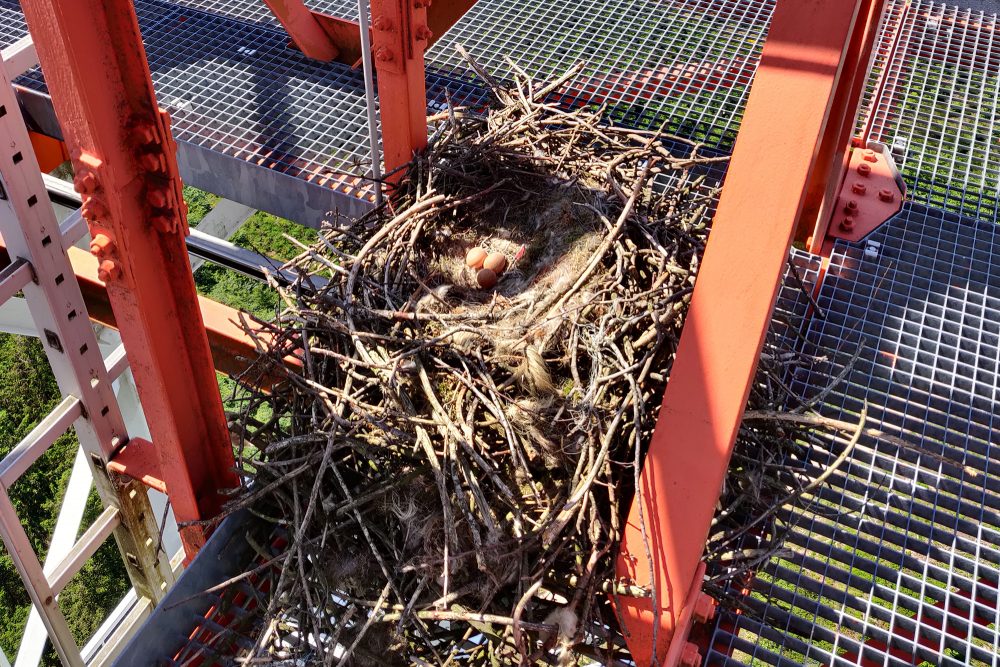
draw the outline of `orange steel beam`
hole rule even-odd
[[[332,61],[338,57],[340,50],[321,23],[305,5],[301,0],[262,0],[282,25],[295,45],[308,57],[323,61]]]
[[[433,33],[430,42],[431,43],[453,26],[476,2],[476,0],[433,0],[427,8],[427,25]]]
[[[823,207],[830,179],[839,182],[843,165],[845,123],[859,99],[850,97],[875,34],[873,23],[880,17],[886,0],[778,0],[753,85],[663,401],[625,529],[616,573],[628,582],[655,590],[653,599],[615,598],[629,648],[638,665],[661,664],[693,588],[701,586],[696,576],[777,293],[779,280],[795,230]],[[674,649],[670,655],[691,657],[690,652]]]
[[[414,152],[423,149],[427,143],[427,107],[423,53],[433,34],[427,24],[427,9],[432,0],[371,0],[373,57],[377,72],[377,83],[381,123],[384,167],[390,181],[397,180],[401,174],[398,170],[410,161]]]
[[[188,227],[168,117],[157,106],[132,0],[23,0],[22,6],[75,169],[75,185],[84,197],[82,210],[94,239],[93,248],[125,346],[176,518],[182,524],[214,516],[225,499],[219,490],[238,485],[231,445],[184,240]],[[191,559],[207,538],[204,527],[189,524],[180,531],[187,556]]]
[[[850,46],[842,63],[842,73],[829,114],[828,128],[815,161],[817,167],[806,189],[807,197],[796,231],[797,240],[803,240],[811,233],[813,241],[812,252],[819,252],[838,200],[838,195],[849,167],[851,138],[855,136],[860,105],[864,93],[886,3],[868,0],[861,3],[855,31],[850,36]]]
[[[234,376],[242,374],[259,355],[253,338],[241,326],[241,313],[236,309],[199,295],[196,300],[201,313],[210,347],[215,369],[225,375]],[[67,252],[88,309],[88,316],[95,322],[115,329],[119,328],[105,284],[99,277],[98,260],[88,252],[71,246]],[[0,271],[10,264],[10,259],[0,239]],[[285,361],[291,367],[301,366],[301,360],[291,356]]]

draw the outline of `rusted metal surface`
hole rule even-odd
[[[214,516],[224,500],[220,490],[237,485],[232,452],[210,352],[184,242],[187,221],[168,118],[157,107],[133,5],[130,0],[84,0],[68,3],[51,0],[24,0],[23,9],[74,164],[76,188],[84,195],[83,213],[95,239],[103,236],[108,241],[94,248],[99,260],[98,276],[103,278],[126,349],[176,518],[181,524]],[[188,558],[193,557],[206,538],[204,528],[189,525],[180,531]]]
[[[673,636],[685,611],[685,600],[696,581],[704,546],[741,419],[792,238],[799,227],[812,224],[838,187],[849,135],[843,123],[853,116],[863,79],[858,80],[877,31],[875,25],[882,12],[883,0],[781,0],[777,6],[737,141],[679,347],[627,524],[618,561],[618,576],[639,586],[656,586],[653,599],[616,598],[630,651],[639,665],[662,664],[671,640],[686,642],[686,636]]]

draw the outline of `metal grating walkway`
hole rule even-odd
[[[996,102],[1000,94],[1000,23],[995,15],[933,2],[896,0],[892,9],[892,35],[897,43],[884,68],[884,88],[876,101],[870,122],[871,138],[891,146],[914,199],[928,205],[987,220],[998,222],[1000,167],[1000,114]]]
[[[278,201],[279,214],[297,211],[315,217],[334,205],[358,210],[357,198],[371,193],[361,178],[368,152],[360,73],[342,64],[314,63],[289,46],[287,37],[258,0],[136,0],[158,95],[175,119],[181,143],[201,151],[182,150],[182,168],[191,183],[234,198],[262,199],[248,202],[268,210],[265,200]],[[539,0],[481,0],[427,53],[429,90],[433,108],[443,103],[446,89],[457,102],[477,100],[482,93],[452,47],[459,42],[494,72],[507,72],[506,57],[541,77],[563,70],[583,59],[589,66],[571,85],[564,102],[573,105],[607,103],[612,120],[640,127],[661,127],[725,151],[732,146],[775,0]],[[893,0],[882,36],[861,123],[875,139],[891,145],[918,202],[988,220],[997,220],[1000,135],[993,101],[1000,93],[1000,60],[996,17],[927,0]],[[17,0],[0,0],[0,47],[13,42],[26,32]],[[354,0],[309,0],[313,8],[349,19],[357,14]],[[291,202],[280,203],[282,192],[292,191]]]
[[[811,317],[802,352],[829,355],[829,361],[801,371],[793,386],[806,397],[815,395],[847,367],[846,382],[825,398],[819,412],[830,418],[855,421],[867,402],[868,425],[890,435],[889,439],[865,437],[805,512],[784,515],[783,521],[793,526],[783,557],[773,559],[755,581],[747,615],[723,615],[716,628],[708,664],[844,665],[996,665],[1000,659],[1000,602],[997,591],[1000,562],[1000,419],[994,416],[1000,399],[1000,235],[997,226],[909,204],[900,215],[860,244],[838,243],[816,299],[826,317]],[[818,438],[800,464],[811,477],[835,459],[846,445],[841,439]]]

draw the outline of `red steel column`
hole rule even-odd
[[[701,586],[696,576],[777,293],[778,283],[796,227],[824,208],[825,193],[838,187],[846,145],[845,123],[853,123],[857,107],[857,77],[869,64],[864,59],[877,32],[869,24],[880,18],[885,0],[779,0],[753,85],[662,406],[641,475],[636,501],[631,508],[617,565],[618,576],[643,587],[655,583],[656,607],[650,599],[617,598],[629,647],[638,665],[661,664],[691,590]],[[669,655],[682,655],[677,646]]]
[[[414,151],[424,148],[427,143],[427,128],[426,115],[427,105],[423,53],[433,35],[427,24],[427,9],[432,0],[371,0],[373,56],[377,72],[377,82],[382,134],[384,172],[390,174],[410,161]],[[401,174],[397,173],[388,180],[397,180]]]
[[[76,171],[75,185],[84,197],[83,211],[95,241],[91,248],[100,261],[100,277],[105,283],[129,359],[154,444],[160,478],[166,483],[175,516],[180,523],[211,517],[223,502],[218,489],[237,486],[230,442],[184,240],[188,226],[167,114],[158,111],[132,0],[22,0],[22,5]],[[186,527],[180,532],[189,559],[206,540],[201,527]]]

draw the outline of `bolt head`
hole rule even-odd
[[[709,621],[714,617],[716,609],[716,602],[711,596],[705,593],[700,593],[694,603],[692,614],[695,621],[699,623],[705,623]]]
[[[890,203],[894,201],[895,197],[893,192],[888,189],[884,189],[879,192],[879,199],[884,202]]]
[[[111,250],[113,243],[109,236],[103,233],[99,233],[94,236],[90,244],[90,250],[93,255],[100,257],[107,254]]]
[[[839,226],[841,230],[845,232],[849,232],[853,230],[854,226],[854,221],[849,218],[845,218],[841,221]]]
[[[378,16],[373,21],[372,25],[376,30],[385,31],[389,31],[393,29],[393,22],[388,18],[384,16]]]
[[[172,218],[164,215],[155,215],[151,218],[150,222],[156,230],[162,233],[167,233],[172,231],[174,227],[174,222]]]
[[[93,194],[97,190],[98,184],[96,175],[88,169],[81,169],[74,177],[74,186],[79,193],[85,195]]]
[[[140,158],[140,163],[143,168],[149,172],[160,173],[164,172],[162,157],[158,152],[144,153]]]
[[[861,176],[867,177],[871,175],[872,169],[870,165],[866,163],[858,164],[857,171]]]
[[[859,195],[864,195],[866,192],[866,188],[865,184],[859,182],[855,182],[851,188],[852,193]]]
[[[433,32],[426,25],[421,25],[416,29],[415,34],[416,39],[422,41],[426,40],[430,40],[433,36]]]
[[[80,211],[82,215],[88,222],[94,222],[106,217],[108,213],[108,209],[101,200],[94,196],[88,196],[84,201]]]
[[[155,208],[166,208],[168,203],[167,193],[163,188],[155,187],[149,190],[147,194],[147,199],[151,206]]]
[[[678,663],[682,667],[700,667],[701,663],[701,656],[699,651],[697,645],[691,642],[687,642],[682,650]]]
[[[878,161],[877,154],[872,150],[868,149],[863,152],[863,158],[866,162],[875,163]]]
[[[851,215],[855,214],[859,209],[859,203],[855,200],[851,200],[847,202],[845,209],[848,214]]]
[[[376,50],[375,56],[376,62],[389,62],[393,61],[394,57],[391,51],[385,47],[381,47]]]
[[[149,145],[155,143],[157,138],[154,127],[148,123],[140,123],[133,128],[130,133],[131,138],[137,143],[141,145]]]
[[[107,283],[118,279],[121,274],[121,267],[116,261],[109,259],[105,259],[100,264],[98,270],[98,276],[101,281]]]
[[[428,7],[432,4],[431,0],[413,0],[413,7],[419,9]]]

